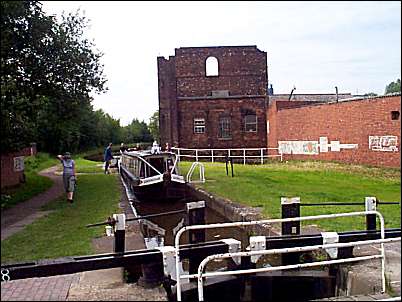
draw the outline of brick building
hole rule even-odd
[[[8,187],[16,186],[25,181],[24,166],[24,158],[27,156],[32,156],[37,154],[36,144],[32,143],[30,147],[23,148],[22,150],[5,154],[0,154],[1,162],[1,189]]]
[[[266,52],[261,51],[255,46],[230,46],[226,47],[185,47],[175,49],[175,55],[168,58],[157,57],[158,72],[160,139],[162,144],[168,143],[185,148],[207,148],[266,147],[267,143],[266,126],[267,100],[267,57]]]
[[[309,159],[332,160],[381,166],[400,167],[400,115],[401,95],[373,97],[354,97],[349,93],[324,94],[284,94],[274,94],[272,86],[268,89],[267,53],[254,46],[229,46],[227,47],[185,47],[175,49],[175,55],[168,58],[157,57],[158,69],[160,144],[166,143],[183,148],[205,149],[220,148],[279,148],[285,155],[285,159]]]
[[[285,159],[314,159],[339,161],[358,164],[366,164],[378,166],[400,167],[400,158],[401,120],[400,116],[401,100],[401,94],[397,95],[348,99],[337,102],[322,104],[313,104],[307,102],[289,101],[270,101],[268,112],[268,147],[279,147],[283,151]]]

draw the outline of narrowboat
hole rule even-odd
[[[153,148],[152,150],[136,151],[126,151],[121,154],[119,165],[119,171],[126,184],[134,194],[139,201],[150,200],[175,200],[185,198],[185,180],[183,176],[179,175],[179,170],[177,165],[178,159],[175,153],[171,152],[156,150]]]

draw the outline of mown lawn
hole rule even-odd
[[[234,164],[234,173],[235,177],[231,177],[229,165],[229,176],[226,176],[225,163],[204,163],[206,183],[197,185],[214,194],[252,207],[262,207],[264,216],[268,218],[281,218],[280,198],[300,196],[302,203],[333,202],[364,202],[365,196],[373,196],[382,201],[401,201],[401,191],[400,170],[321,162],[289,162],[262,165],[248,165]],[[329,231],[361,230],[365,228],[365,217],[351,217],[305,222],[309,224],[315,224]],[[301,207],[301,215],[304,216],[357,211],[364,211],[364,205],[352,206],[343,206],[329,206]],[[384,215],[386,227],[401,227],[400,204],[398,205],[379,205],[377,209]],[[187,162],[180,162],[181,174],[186,175],[191,163]],[[198,175],[198,171],[194,171],[193,180]]]
[[[117,175],[109,175],[97,174],[95,175],[80,175],[78,179],[78,183],[73,204],[68,204],[64,198],[58,199],[44,207],[44,210],[53,210],[45,217],[41,218],[29,225],[23,230],[2,241],[1,244],[1,263],[12,262],[17,262],[40,259],[55,258],[66,256],[83,255],[94,253],[91,243],[92,238],[100,236],[104,233],[104,227],[85,228],[87,224],[103,221],[109,216],[114,213],[118,213],[118,204],[120,196],[120,192]]]

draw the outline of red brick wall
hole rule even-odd
[[[311,159],[330,160],[379,166],[400,167],[400,151],[401,117],[396,120],[391,120],[391,111],[401,111],[401,95],[397,96],[388,96],[325,104],[278,110],[279,102],[271,102],[268,111],[269,130],[268,141],[268,147],[278,147],[278,141],[319,141],[319,137],[327,137],[329,142],[338,140],[342,144],[358,144],[358,149],[342,149],[338,152],[330,150],[323,154],[319,148],[319,155],[285,155],[284,158],[295,159]],[[398,151],[375,151],[369,149],[369,136],[397,136],[397,145]]]
[[[166,141],[173,145],[178,142],[177,105],[176,87],[175,66],[175,58],[171,56],[168,60],[162,57],[157,57],[158,69],[158,82],[159,104],[159,122],[161,145],[165,145]]]
[[[239,46],[237,47],[208,47],[180,48],[176,49],[175,54],[177,86],[177,93],[178,97],[187,97],[210,96],[212,90],[229,90],[229,95],[267,95],[267,59],[266,52],[259,51],[256,46]],[[219,76],[206,76],[205,69],[205,65],[206,59],[211,56],[216,57],[219,64]]]
[[[160,124],[160,140],[163,145],[168,141],[171,145],[188,148],[262,147],[266,146],[266,134],[267,78],[267,59],[266,52],[258,50],[256,46],[225,46],[220,47],[187,47],[175,49],[175,56],[171,56],[167,59],[158,56],[158,65]],[[231,116],[232,139],[221,139],[217,138],[219,116],[222,112]],[[244,133],[243,118],[242,112],[248,109],[254,110],[258,117],[258,133]],[[212,56],[218,60],[219,76],[206,76],[206,59]],[[195,117],[205,117],[207,124],[207,133],[194,135],[193,122]],[[212,91],[228,91],[228,95],[213,95]]]
[[[179,122],[180,126],[179,130],[180,146],[187,148],[240,148],[244,147],[251,148],[264,148],[266,145],[266,119],[265,115],[266,111],[265,101],[265,97],[248,99],[243,98],[237,99],[220,99],[198,100],[181,100],[179,103]],[[231,117],[231,139],[226,139],[218,138],[219,124],[219,118],[222,113]],[[244,132],[244,115],[247,110],[254,111],[257,116],[257,132]],[[194,133],[193,122],[195,118],[204,118],[206,122],[205,133],[201,134]]]
[[[28,147],[18,152],[8,153],[10,154],[1,155],[1,188],[9,187],[12,186],[17,185],[23,181],[24,179],[23,171],[18,172],[14,171],[14,157],[36,155],[36,145],[31,146],[33,147]]]

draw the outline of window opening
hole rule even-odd
[[[219,74],[219,65],[218,61],[216,57],[208,57],[206,60],[206,76],[218,76]]]
[[[199,134],[205,133],[205,119],[203,118],[195,118],[194,121],[194,133]]]
[[[230,120],[230,118],[228,117],[221,117],[219,120],[219,138],[231,138]]]
[[[257,117],[254,113],[253,115],[246,115],[244,119],[245,131],[246,132],[257,132]]]
[[[394,120],[398,120],[400,115],[400,112],[398,111],[391,111],[391,119]]]

